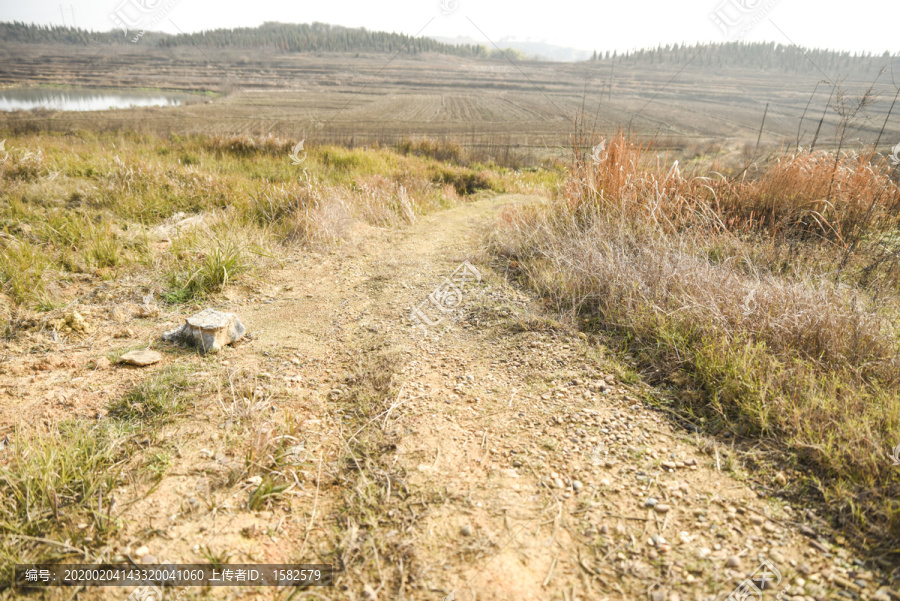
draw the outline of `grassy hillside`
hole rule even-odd
[[[339,244],[355,221],[386,228],[409,223],[424,213],[451,205],[481,191],[528,188],[553,174],[523,173],[471,162],[459,147],[410,140],[396,149],[348,149],[330,146],[307,147],[291,158],[295,142],[277,138],[174,136],[167,138],[82,134],[65,136],[23,135],[6,138],[7,157],[0,165],[0,175],[5,183],[0,195],[0,283],[3,321],[12,335],[17,318],[32,309],[47,310],[70,300],[62,291],[70,280],[120,278],[129,273],[147,273],[161,285],[171,303],[193,300],[219,288],[266,257],[276,260],[279,246],[297,244],[313,246]]]

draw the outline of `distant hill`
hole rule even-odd
[[[220,29],[196,33],[168,36],[160,41],[160,46],[169,47],[187,45],[223,48],[271,48],[287,52],[307,52],[311,51],[334,52],[361,52],[418,54],[428,52],[470,57],[489,56],[490,52],[484,46],[466,45],[457,46],[441,43],[430,38],[414,37],[403,34],[368,31],[364,28],[350,28],[320,23],[304,24],[293,24],[268,22],[255,28]]]
[[[28,24],[21,22],[0,22],[0,41],[5,42],[34,43],[53,43],[83,45],[94,43],[108,44],[123,43],[127,41],[122,32],[96,32],[77,28],[62,26]]]
[[[541,41],[516,40],[515,38],[503,37],[496,44],[501,48],[509,48],[517,51],[526,57],[563,62],[575,62],[589,59],[593,54],[589,51],[554,45]],[[445,44],[458,45],[477,45],[486,42],[467,37],[441,37],[435,36],[434,39]]]
[[[895,71],[900,77],[900,57],[892,57],[886,50],[883,54],[861,53],[807,48],[770,42],[730,42],[726,43],[683,45],[676,44],[621,53],[613,52],[600,53],[591,60],[613,62],[617,65],[630,66],[664,65],[681,66],[690,63],[694,66],[715,69],[744,68],[768,72],[807,74],[821,74],[830,78],[844,77],[849,75],[855,78],[874,78],[882,68],[888,68],[891,61],[895,62]]]
[[[470,38],[440,38],[414,37],[403,34],[369,31],[364,28],[351,28],[320,23],[298,24],[268,22],[256,28],[219,29],[188,34],[172,35],[149,31],[141,40],[141,44],[165,47],[196,46],[209,48],[272,49],[283,52],[403,53],[410,55],[433,53],[476,58],[498,58],[504,55],[517,59],[538,57],[547,60],[570,62],[585,60],[614,63],[616,67],[671,66],[677,68],[687,64],[714,69],[744,68],[770,73],[822,74],[830,78],[850,75],[855,78],[873,78],[892,61],[897,61],[895,71],[900,78],[900,58],[892,58],[889,54],[855,53],[760,42],[735,42],[711,44],[676,44],[619,53],[614,51],[597,53],[557,46],[538,41],[522,41],[507,37],[500,40],[501,51]],[[0,43],[51,43],[80,45],[99,44],[126,44],[136,31],[126,37],[121,31],[97,32],[72,27],[35,25],[18,22],[0,22]]]
[[[172,35],[156,32],[148,32],[141,41],[165,47],[191,46],[223,48],[267,48],[287,52],[337,52],[396,53],[417,54],[429,52],[468,57],[496,57],[497,53],[482,45],[457,45],[445,44],[426,37],[414,37],[403,34],[368,31],[364,28],[350,28],[319,23],[295,24],[268,22],[254,28],[219,29],[187,34]],[[0,22],[0,42],[82,44],[125,44],[138,32],[131,32],[127,37],[121,31],[99,32],[70,27],[27,24],[20,22]]]

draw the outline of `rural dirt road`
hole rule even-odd
[[[171,466],[156,483],[123,487],[118,513],[125,524],[120,541],[108,554],[186,563],[195,561],[335,563],[339,569],[336,586],[298,593],[294,598],[480,600],[722,600],[744,582],[735,599],[899,598],[881,586],[883,576],[836,543],[825,525],[811,512],[757,492],[728,449],[701,434],[684,430],[642,400],[649,388],[629,375],[599,341],[585,338],[548,318],[537,301],[514,287],[479,252],[482,230],[507,205],[536,199],[500,195],[422,218],[402,231],[357,227],[346,246],[325,254],[296,253],[258,284],[228,289],[212,306],[238,313],[253,337],[214,357],[203,358],[154,342],[167,355],[157,371],[188,364],[205,391],[190,411],[147,436],[147,452],[170,453]],[[481,282],[466,282],[459,309],[425,334],[410,319],[410,309],[420,304],[467,259],[481,273]],[[54,383],[68,394],[73,414],[91,416],[116,385],[148,376],[148,372],[111,366],[99,371],[89,385]],[[289,598],[282,591],[216,588],[209,591],[187,590],[182,598]],[[133,325],[138,337],[151,339],[183,317],[165,313]],[[291,487],[257,493],[277,476]],[[126,592],[94,590],[105,598],[125,598]],[[246,466],[276,466],[254,477]],[[95,320],[97,333],[115,327]],[[749,577],[762,592],[747,588]]]

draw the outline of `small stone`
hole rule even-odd
[[[764,521],[765,521],[763,517],[756,514],[751,514],[749,520],[750,518],[750,522],[756,525],[760,525],[764,523]]]
[[[657,505],[657,501],[654,497],[649,497],[649,498],[645,500],[644,505],[645,507],[649,508],[653,508]]]
[[[76,311],[72,311],[64,316],[65,323],[72,331],[82,333],[87,333],[89,330],[87,323],[82,315]]]
[[[152,365],[162,360],[162,355],[156,351],[148,350],[136,350],[125,353],[121,356],[118,362],[141,367]]]
[[[886,587],[882,587],[875,593],[873,597],[873,601],[891,601],[890,589]]]
[[[787,478],[783,472],[778,472],[775,476],[775,481],[781,486],[786,486],[787,482]]]
[[[726,561],[725,566],[731,568],[736,568],[740,567],[740,558],[736,556],[730,556]]]
[[[657,513],[661,513],[662,514],[667,513],[670,509],[671,507],[667,504],[657,504],[654,508]]]
[[[462,535],[467,537],[472,535],[473,531],[471,526],[468,524],[466,524],[461,527],[460,532]]]
[[[665,461],[661,463],[662,467],[672,470],[678,469],[677,468],[677,466],[675,462],[667,461]]]
[[[222,312],[211,309],[206,309],[196,314],[187,318],[185,324],[178,328],[163,334],[163,339],[172,342],[182,341],[198,347],[202,353],[217,352],[225,346],[241,339],[247,331],[236,314]]]
[[[145,554],[141,559],[141,563],[144,564],[156,564],[157,562],[156,557],[150,554]]]
[[[839,575],[833,575],[832,582],[843,588],[850,590],[857,591],[860,587],[849,580]]]
[[[372,586],[366,583],[363,588],[363,598],[371,601],[375,601],[377,598],[377,594]]]
[[[804,575],[808,575],[812,573],[812,569],[809,565],[805,563],[802,563],[797,566],[797,571],[802,574]]]
[[[657,589],[651,593],[651,601],[667,601],[667,592],[662,589]]]
[[[574,480],[572,483],[573,491],[578,492],[582,490],[583,486],[582,482],[578,480]]]
[[[145,556],[150,553],[149,548],[146,546],[142,546],[138,548],[137,548],[134,553],[136,557],[141,558]]]
[[[553,484],[556,488],[561,489],[565,486],[563,482],[560,478],[557,478],[553,480]]]

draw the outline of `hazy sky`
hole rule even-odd
[[[134,23],[157,22],[151,29],[174,33],[243,26],[255,26],[267,21],[296,22],[320,22],[430,36],[467,36],[488,42],[510,36],[589,50],[626,49],[654,46],[661,43],[723,41],[737,37],[750,41],[761,40],[860,51],[900,53],[900,3],[895,0],[818,1],[804,0],[625,0],[588,2],[571,0],[534,1],[488,0],[403,0],[388,2],[373,0],[321,0],[317,2],[273,0],[99,0],[54,1],[50,0],[0,0],[0,20],[73,25],[87,28],[106,31],[116,27],[109,15],[118,11]],[[710,15],[718,12],[720,23],[731,23],[726,36]]]

